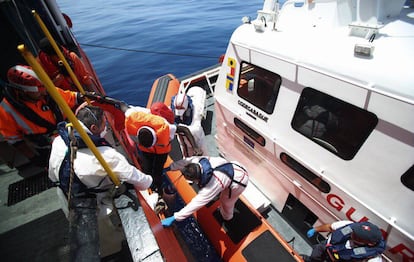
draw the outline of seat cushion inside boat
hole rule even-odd
[[[265,231],[258,237],[250,243],[247,247],[243,249],[242,253],[244,257],[245,257],[247,261],[284,261],[282,262],[296,261],[294,258],[281,244],[271,233],[270,231]]]
[[[236,244],[238,243],[254,229],[262,224],[261,220],[253,213],[251,211],[241,200],[238,200],[235,205],[234,217],[230,222],[224,221],[218,209],[214,213],[213,215],[217,221],[221,224],[232,241]]]

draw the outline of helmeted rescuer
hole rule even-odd
[[[171,101],[172,109],[174,113],[174,120],[177,126],[186,126],[192,134],[197,150],[201,152],[201,154],[194,154],[191,150],[186,144],[186,140],[179,136],[179,140],[182,145],[183,152],[186,157],[194,155],[206,155],[208,151],[205,141],[205,134],[203,128],[201,124],[202,112],[200,112],[200,105],[195,105],[194,101],[198,102],[195,96],[196,94],[191,91],[198,89],[197,94],[199,94],[202,92],[206,93],[202,88],[197,86],[193,86],[187,93],[181,92],[176,95],[172,97]],[[202,111],[204,108],[204,102],[203,100]],[[192,96],[189,95],[191,92]]]
[[[192,101],[190,97],[184,93],[178,93],[176,96],[172,97],[172,104],[171,102],[173,112],[174,112],[175,117],[175,121],[178,125],[180,123],[182,124],[189,125],[192,123],[193,117],[193,106]]]
[[[7,142],[28,158],[32,159],[36,156],[48,159],[48,152],[50,152],[50,144],[55,135],[56,127],[57,123],[63,120],[64,116],[60,109],[53,99],[48,95],[45,87],[30,66],[22,65],[17,65],[10,68],[7,73],[8,84],[5,84],[4,93],[5,97],[0,104],[0,133]],[[57,88],[57,90],[70,107],[73,109],[82,101],[80,94],[76,92],[68,91]],[[24,138],[34,144],[36,150],[28,146]],[[14,160],[12,158],[8,163],[12,165]],[[47,152],[40,153],[36,151],[42,150]]]

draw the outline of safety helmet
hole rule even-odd
[[[39,92],[40,90],[45,88],[34,71],[29,66],[23,65],[17,65],[12,67],[8,70],[7,75],[8,80],[12,87],[16,88],[25,92]]]
[[[182,116],[187,109],[188,107],[188,98],[186,94],[184,93],[180,93],[175,97],[174,104],[175,112],[174,112],[176,116]]]
[[[173,124],[174,122],[174,114],[168,106],[162,102],[156,102],[151,105],[150,110],[151,114],[157,115],[162,117],[166,119],[170,124]]]

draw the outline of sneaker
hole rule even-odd
[[[161,213],[163,213],[167,210],[166,209],[167,206],[165,202],[162,198],[160,199],[159,199],[155,206],[155,209],[154,210],[157,215]]]

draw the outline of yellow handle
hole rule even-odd
[[[28,63],[33,69],[44,85],[51,96],[56,102],[62,110],[74,127],[78,132],[83,140],[101,164],[115,185],[119,187],[120,182],[117,176],[113,173],[111,169],[103,158],[95,145],[82,127],[78,120],[66,102],[57,90],[53,83],[42,67],[35,58],[26,48],[24,45],[19,45],[18,48],[22,55]]]

